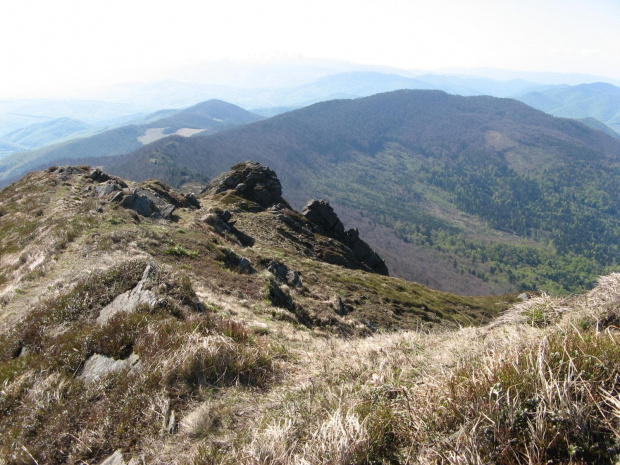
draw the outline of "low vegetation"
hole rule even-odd
[[[294,222],[286,210],[251,208],[241,197],[200,197],[201,208],[177,208],[173,219],[144,217],[96,194],[87,168],[35,174],[0,193],[1,220],[9,220],[0,260],[4,265],[0,281],[0,465],[31,464],[101,463],[116,451],[127,462],[226,465],[493,463],[504,464],[592,463],[613,464],[620,458],[620,274],[609,274],[588,294],[560,298],[541,293],[484,297],[464,297],[435,291],[422,285],[360,270],[353,262],[340,267],[321,260],[322,254],[337,253],[343,246]],[[16,233],[22,213],[18,205],[36,214],[35,232],[24,239]],[[27,187],[34,179],[40,190],[32,190],[38,205],[27,204]],[[92,370],[96,363],[109,367],[101,371]]]
[[[40,304],[29,317],[11,331],[0,336],[0,428],[3,432],[0,442],[0,457],[10,458],[10,463],[31,463],[34,456],[38,463],[72,463],[103,458],[115,449],[138,450],[144,448],[148,439],[179,427],[169,415],[184,410],[191,403],[206,401],[228,386],[267,388],[277,370],[277,361],[284,355],[268,342],[252,336],[243,323],[222,318],[191,303],[196,301],[193,289],[183,280],[161,270],[153,286],[166,289],[155,310],[144,304],[133,313],[121,312],[102,325],[95,322],[100,309],[117,296],[135,286],[145,268],[145,262],[126,262],[105,272],[97,273],[78,283],[70,292]],[[87,360],[95,353],[121,361],[136,353],[141,370],[127,368],[104,375],[96,382],[87,382],[78,376]]]
[[[584,463],[614,464],[620,452],[620,391],[618,387],[620,352],[616,323],[620,310],[620,275],[607,276],[590,295],[568,300],[557,300],[542,296],[515,307],[491,326],[429,336],[414,332],[377,336],[362,341],[330,342],[316,348],[324,355],[298,388],[283,394],[278,409],[268,413],[256,422],[250,440],[236,448],[222,463],[283,464],[306,463],[336,464],[365,463],[488,463],[511,464]],[[542,309],[554,324],[543,327],[532,326],[528,316],[534,309]]]

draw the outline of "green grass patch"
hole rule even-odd
[[[194,258],[199,256],[199,252],[194,250],[188,249],[181,245],[174,245],[164,250],[163,254],[170,255],[180,257],[187,257]]]

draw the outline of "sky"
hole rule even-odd
[[[66,96],[119,83],[178,78],[181,69],[221,59],[252,61],[282,57],[301,57],[341,60],[363,64],[432,71],[450,68],[498,68],[516,70],[592,74],[620,80],[620,0],[354,0],[172,0],[1,0],[0,5],[0,98]]]

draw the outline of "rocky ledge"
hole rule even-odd
[[[283,202],[281,184],[275,172],[269,168],[253,161],[246,161],[233,166],[231,170],[220,175],[207,184],[202,193],[218,194],[226,192],[233,193],[245,199],[255,203],[264,209]]]
[[[303,214],[314,226],[313,228],[315,232],[340,241],[350,249],[357,260],[370,268],[373,272],[388,276],[389,272],[384,260],[364,241],[359,236],[359,232],[357,228],[350,229],[345,231],[344,226],[339,218],[327,201],[323,200],[311,200],[303,209]]]
[[[210,195],[235,196],[251,203],[245,210],[254,211],[263,211],[269,208],[277,215],[278,219],[294,229],[310,234],[315,233],[337,241],[344,245],[344,253],[332,253],[328,251],[320,254],[324,261],[348,267],[358,267],[364,270],[388,276],[388,269],[383,259],[364,241],[360,238],[358,229],[345,230],[344,226],[328,202],[321,200],[312,200],[303,208],[303,216],[293,214],[291,207],[282,197],[282,187],[276,173],[271,169],[253,161],[246,161],[233,166],[231,170],[220,175],[206,185],[202,192]],[[210,218],[211,222],[226,223],[230,218],[230,214],[227,210],[226,217],[219,221],[216,217]]]

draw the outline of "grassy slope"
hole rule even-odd
[[[582,297],[556,300],[543,295],[518,305],[484,327],[458,325],[488,321],[508,306],[505,298],[466,298],[440,293],[413,283],[329,265],[300,254],[300,239],[269,212],[249,213],[228,198],[202,199],[203,210],[179,210],[176,223],[137,218],[128,211],[90,196],[86,171],[64,178],[58,173],[35,173],[0,194],[2,221],[0,339],[0,458],[7,463],[99,463],[117,449],[128,460],[141,457],[149,463],[243,464],[460,463],[615,463],[619,437],[618,386],[620,359],[616,331],[620,285],[618,274],[602,279],[600,287]],[[121,314],[102,325],[93,322],[102,306],[135,285],[149,261],[159,270],[150,286],[163,303],[152,310],[144,306],[131,314]],[[264,297],[271,278],[261,268],[264,259],[277,259],[300,273],[304,287],[290,292],[298,312],[272,306]],[[116,372],[90,385],[76,377],[82,364],[93,352],[124,360],[131,351],[141,356],[141,370]],[[233,208],[237,228],[256,238],[254,247],[241,247],[232,236],[218,234],[200,219],[208,209]],[[239,274],[234,256],[247,256],[259,273]],[[350,309],[347,315],[337,315],[333,306],[336,296]],[[367,321],[380,328],[398,327],[406,331],[369,331]],[[301,308],[309,318],[307,326],[300,323]],[[329,242],[316,235],[320,247],[330,247]]]

